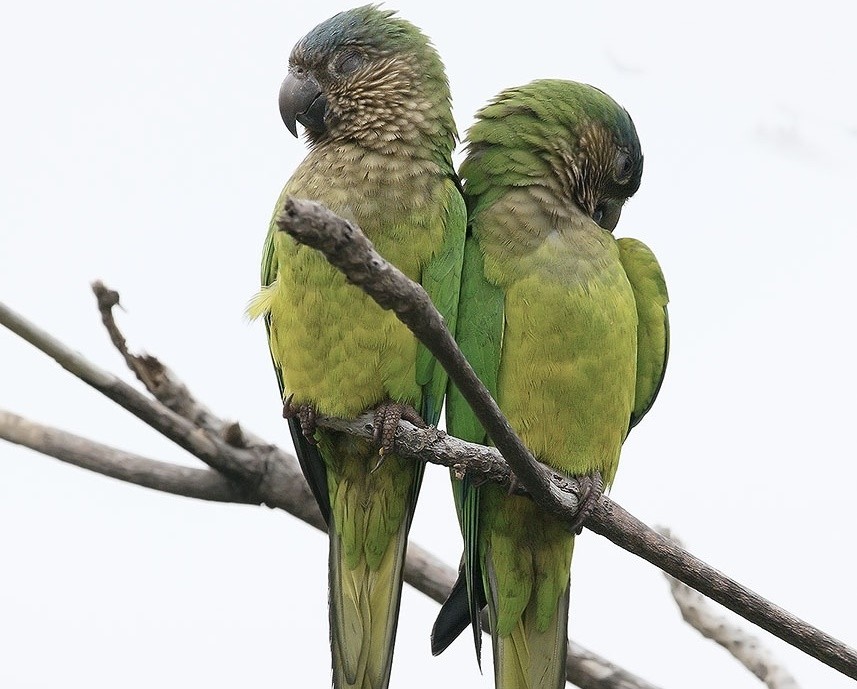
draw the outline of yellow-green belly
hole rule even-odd
[[[633,293],[613,247],[608,240],[604,252],[584,269],[574,254],[576,247],[558,244],[544,249],[550,252],[551,269],[522,272],[506,284],[504,340],[498,382],[498,404],[537,459],[567,474],[586,474],[598,469],[608,484],[613,480],[632,411],[636,378],[637,316]],[[540,633],[560,623],[555,618],[559,600],[567,589],[574,538],[562,524],[525,498],[510,495],[495,485],[481,488],[481,558],[495,570],[498,634],[508,636],[517,626],[528,608]],[[547,265],[537,254],[532,257],[534,267]],[[562,252],[568,252],[568,266],[564,265]],[[576,265],[585,275],[566,268]]]
[[[311,403],[323,414],[351,418],[388,398],[420,407],[420,389],[415,378],[417,341],[391,311],[384,311],[358,287],[347,284],[343,275],[315,250],[297,244],[284,233],[276,233],[274,242],[277,271],[270,298],[270,343],[273,357],[281,368],[285,393],[294,395],[294,403]],[[394,173],[375,170],[364,158],[370,154],[345,148],[328,151],[314,150],[283,189],[278,208],[288,195],[320,201],[336,213],[356,222],[374,243],[379,252],[413,280],[420,281],[421,271],[443,244],[443,192],[448,181],[437,174],[424,174],[397,181]]]
[[[614,274],[594,276],[585,286],[559,284],[534,275],[515,282],[507,291],[503,354],[498,384],[500,406],[527,445],[541,461],[570,474],[583,474],[599,469],[608,483],[613,478],[633,406],[636,364],[636,311],[630,286],[619,265]]]
[[[293,241],[287,236],[277,236],[281,258],[276,286],[271,305],[271,341],[272,353],[281,366],[286,393],[295,393],[295,403],[310,402],[323,414],[344,417],[352,417],[388,398],[416,404],[419,400],[419,390],[415,378],[416,340],[392,312],[383,310],[357,287],[347,284],[343,276],[318,253],[305,247],[288,246]]]

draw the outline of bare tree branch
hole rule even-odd
[[[148,371],[139,378],[148,386],[152,385],[179,418],[189,422],[192,433],[208,440],[215,439],[224,455],[209,464],[228,466],[248,462],[238,477],[222,475],[215,469],[191,469],[135,455],[0,411],[0,437],[81,467],[145,487],[201,499],[256,504],[283,509],[320,530],[326,529],[315,501],[294,457],[248,432],[239,429],[236,423],[222,420],[197,401],[183,383],[155,357],[129,354],[124,340],[110,314],[111,340],[123,342],[123,356],[136,373],[129,359],[142,363]],[[13,331],[157,430],[166,409],[161,404],[147,399],[148,405],[143,405],[122,387],[126,384],[84,358],[0,302],[0,323]],[[464,457],[476,456],[486,467],[487,475],[508,480],[509,470],[495,449],[468,444],[432,429],[419,430],[404,422],[397,436],[397,452],[415,459],[437,457],[453,467],[457,451]],[[567,679],[583,689],[653,689],[657,687],[570,641],[567,663]],[[458,573],[418,545],[409,543],[404,580],[438,603],[445,601]],[[366,426],[371,423],[368,415],[350,422],[322,417],[319,424],[371,438]],[[187,440],[179,445],[203,448],[202,456],[190,452],[208,463],[207,443]],[[112,306],[98,298],[103,321]],[[94,291],[106,288],[95,284]]]
[[[119,305],[119,293],[107,287],[100,281],[95,281],[91,285],[102,321],[112,342],[125,361],[128,367],[137,377],[151,395],[169,409],[183,417],[198,427],[222,437],[228,444],[239,448],[251,445],[267,445],[261,438],[246,434],[237,422],[231,423],[225,422],[194,397],[183,382],[171,372],[169,368],[156,357],[145,354],[133,354],[128,350],[125,338],[114,319],[113,308]]]
[[[857,678],[857,651],[771,602],[692,555],[679,546],[655,532],[611,500],[602,498],[586,524],[587,528],[607,538],[621,547],[643,558],[679,580],[779,638],[851,678]]]
[[[550,472],[539,465],[517,437],[508,422],[464,358],[425,291],[382,257],[356,225],[340,218],[318,203],[290,198],[278,216],[278,226],[299,242],[321,251],[331,264],[343,272],[348,280],[362,289],[386,309],[392,309],[403,323],[425,344],[450,375],[494,443],[515,473],[541,507],[573,524],[578,504],[568,492],[551,480]],[[584,525],[590,529],[649,562],[790,644],[852,678],[857,679],[857,651],[736,582],[652,530],[609,499],[602,497]]]
[[[674,599],[678,606],[683,619],[705,637],[710,639],[722,646],[749,670],[771,689],[799,689],[799,685],[793,677],[762,643],[760,639],[715,612],[702,595],[668,574],[665,574]],[[658,527],[656,531],[680,545],[684,544],[666,527]]]
[[[243,451],[239,448],[233,448],[234,452],[225,451],[228,446],[223,438],[198,432],[198,427],[192,422],[151,399],[112,374],[96,366],[43,330],[25,319],[4,305],[0,303],[0,322],[21,337],[51,357],[64,368],[133,414],[184,449],[200,459],[213,468],[235,478],[249,479],[260,474],[257,463],[265,460],[256,453]]]
[[[29,448],[82,468],[127,482],[167,493],[210,501],[255,504],[260,504],[241,484],[214,470],[187,467],[148,458],[120,450],[68,432],[40,424],[4,410],[0,410],[0,438]]]

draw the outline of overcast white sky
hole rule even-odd
[[[672,352],[659,403],[627,442],[613,497],[646,522],[669,524],[698,556],[848,643],[857,643],[853,562],[857,343],[854,333],[857,121],[852,9],[849,3],[813,2],[794,10],[784,3],[554,3],[532,0],[505,11],[500,4],[388,2],[432,37],[447,65],[459,127],[466,129],[476,109],[502,88],[547,76],[597,84],[626,107],[636,122],[646,159],[642,186],[616,230],[649,243],[661,261],[671,293]],[[120,291],[128,312],[120,320],[132,346],[162,357],[214,410],[288,446],[261,326],[243,321],[243,307],[256,288],[262,240],[279,190],[306,151],[280,122],[275,99],[291,46],[311,27],[350,3],[98,1],[16,3],[0,25],[3,104],[0,120],[0,298],[97,362],[129,377],[101,328],[87,284],[98,277]],[[260,508],[206,504],[131,487],[6,444],[0,446],[0,687],[327,687],[326,545],[322,535],[287,515]],[[570,636],[664,688],[757,686],[749,673],[681,622],[658,570],[587,532],[575,548]],[[180,462],[193,460],[4,330],[0,335],[0,407],[140,453]],[[491,686],[490,665],[480,677],[466,637],[436,660],[428,652],[428,633],[438,608],[420,594],[405,590],[393,677],[394,686]],[[412,538],[454,564],[461,548],[444,470],[429,470]],[[760,632],[804,687],[851,688],[850,680]]]

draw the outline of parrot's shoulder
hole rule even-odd
[[[617,239],[617,243],[621,262],[632,284],[638,289],[643,287],[644,283],[649,283],[647,292],[665,306],[669,300],[666,282],[660,264],[651,249],[640,240],[627,237]]]
[[[652,406],[660,390],[668,363],[670,340],[670,327],[667,306],[669,299],[664,275],[654,253],[641,241],[630,238],[622,238],[617,241],[621,261],[634,295],[638,319],[638,330],[637,378],[634,406],[630,422],[631,428],[639,422]]]

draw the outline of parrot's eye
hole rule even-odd
[[[603,208],[600,206],[594,210],[592,217],[596,224],[600,224],[604,214]]]
[[[336,58],[333,66],[336,73],[345,76],[352,74],[358,70],[363,63],[363,57],[360,53],[350,50],[343,53]]]
[[[615,177],[618,182],[623,183],[629,179],[633,168],[633,161],[630,155],[625,151],[620,150],[617,154],[614,165]]]

